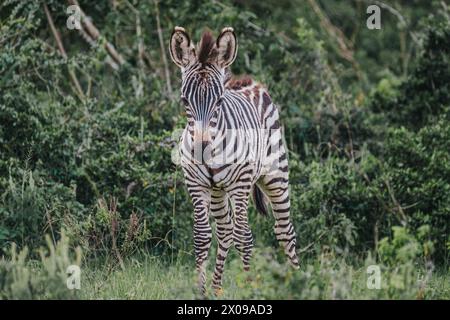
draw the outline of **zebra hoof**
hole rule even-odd
[[[219,287],[220,288],[215,288],[214,292],[216,297],[219,298],[222,296],[224,291],[223,292],[223,288]]]
[[[298,259],[293,259],[295,260],[290,260],[290,263],[292,267],[296,270],[299,270],[300,268],[299,264]]]

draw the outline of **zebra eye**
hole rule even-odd
[[[185,97],[181,97],[181,103],[186,107],[190,106],[189,105],[189,102]]]
[[[216,105],[219,106],[223,103],[223,98],[222,97],[218,99]]]

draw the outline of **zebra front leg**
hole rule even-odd
[[[216,224],[216,235],[218,243],[216,258],[216,263],[214,272],[212,285],[216,295],[218,296],[222,294],[222,279],[224,268],[224,266],[229,249],[233,242],[232,234],[233,232],[233,225],[231,208],[229,204],[229,201],[224,191],[218,191],[213,193],[211,201],[211,215],[215,218]]]
[[[243,262],[244,271],[248,271],[250,268],[250,261],[252,253],[253,243],[253,238],[251,230],[248,223],[248,216],[247,211],[251,185],[241,189],[237,192],[230,195],[231,198],[234,205],[234,216],[233,239],[235,246],[239,253]]]
[[[211,244],[212,232],[209,222],[209,212],[210,196],[208,192],[199,193],[190,191],[193,200],[194,208],[194,248],[196,259],[196,267],[198,274],[198,286],[201,294],[204,298],[206,295],[206,268],[209,249]]]

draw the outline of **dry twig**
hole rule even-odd
[[[46,16],[51,30],[58,47],[58,49],[63,58],[67,61],[68,57],[62,42],[61,39],[60,35],[54,24],[53,19],[46,3],[43,4]],[[74,71],[69,67],[68,66],[68,70],[70,78],[76,89],[76,93],[78,97],[82,100],[86,97],[85,96],[82,89],[77,77]]]
[[[166,81],[167,89],[169,96],[172,96],[172,87],[170,77],[170,73],[166,53],[161,26],[160,21],[159,11],[158,4],[158,0],[154,0],[155,9],[156,13],[156,19],[158,36],[160,44],[161,52],[162,57],[164,66]]]
[[[338,45],[339,49],[339,53],[341,57],[350,62],[353,66],[359,79],[362,79],[362,76],[358,62],[355,60],[352,42],[348,39],[342,31],[334,25],[333,25],[329,19],[320,7],[315,0],[308,0],[309,4],[319,19],[321,25],[328,34],[335,40]]]
[[[80,32],[85,40],[91,45],[97,43],[100,37],[100,33],[99,31],[92,22],[86,15],[79,5],[77,0],[68,0],[69,4],[78,6],[80,8],[81,18],[81,28]],[[117,51],[113,45],[109,42],[105,40],[105,44],[104,45],[107,52],[111,60],[107,60],[107,63],[111,65],[112,68],[116,70],[126,62],[121,55]]]

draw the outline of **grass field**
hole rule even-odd
[[[358,258],[344,250],[340,254],[330,250],[323,250],[319,255],[301,254],[300,270],[295,270],[288,265],[279,249],[256,246],[249,271],[244,273],[241,260],[233,249],[226,263],[222,295],[217,297],[208,288],[207,299],[337,299],[450,299],[450,269],[445,265],[435,267],[431,262],[412,259],[381,262],[384,258],[373,258],[370,253],[365,257]],[[6,258],[0,259],[0,299],[199,299],[196,283],[196,275],[193,255],[182,251],[158,255],[142,252],[119,259],[112,253],[94,259],[83,257],[79,249],[73,250],[66,236],[55,244],[47,237],[48,249],[41,248],[37,254],[13,248]],[[68,280],[73,274],[67,270],[70,265],[80,265],[79,289],[68,290]],[[213,269],[214,250],[211,250],[207,275],[209,288]]]
[[[253,269],[246,273],[242,270],[239,259],[235,257],[229,261],[224,278],[224,290],[221,299],[382,299],[450,299],[450,275],[442,270],[436,270],[427,277],[419,270],[406,274],[395,268],[385,275],[381,273],[381,289],[368,289],[366,267],[352,267],[338,260],[334,262],[303,261],[301,269],[296,272],[283,262],[272,261],[271,263],[265,263],[268,257],[258,249]],[[138,259],[130,259],[124,263],[124,268],[117,267],[112,269],[107,265],[83,269],[81,287],[79,294],[80,299],[197,299],[195,285],[196,281],[193,262],[188,262],[186,258],[179,257],[172,264],[165,262],[159,257],[143,256]],[[217,299],[209,288],[208,295],[209,299]],[[212,268],[210,264],[209,278],[212,274]],[[426,277],[425,283],[420,282]]]

